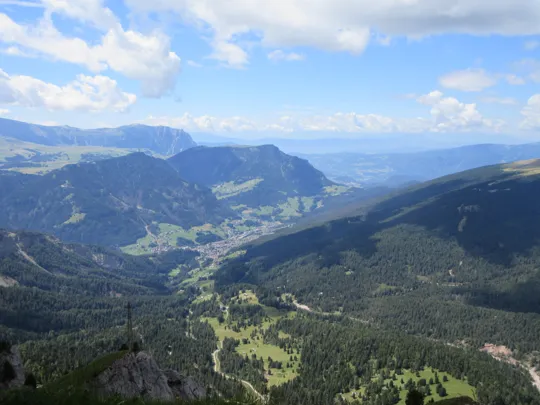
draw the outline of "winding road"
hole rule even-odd
[[[220,370],[220,365],[218,355],[223,346],[222,340],[218,344],[218,348],[212,354],[214,365],[214,371],[222,376],[227,379],[238,379],[225,373]],[[266,397],[258,392],[251,383],[245,380],[238,380],[248,388],[260,399],[262,403],[266,403]]]

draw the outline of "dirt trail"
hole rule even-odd
[[[500,345],[488,344],[483,345],[485,346],[480,350],[490,354],[494,358],[501,361],[517,366],[519,366],[528,371],[530,375],[532,380],[532,384],[540,391],[540,376],[534,367],[532,367],[528,364],[521,362],[514,358],[511,350],[505,346]]]
[[[219,361],[218,355],[224,344],[220,341],[218,344],[218,348],[212,354],[214,365],[214,371],[222,376],[227,379],[235,379],[236,377],[231,376],[221,371]],[[250,382],[240,379],[239,381],[248,388],[260,399],[262,403],[266,402],[265,396],[259,393],[253,386]]]
[[[528,370],[533,380],[533,384],[540,392],[540,376],[534,367],[529,367]]]
[[[309,306],[301,304],[300,304],[295,300],[294,299],[293,303],[298,309],[305,310],[305,311],[312,312],[312,310]]]

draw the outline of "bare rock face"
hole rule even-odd
[[[173,393],[175,398],[185,400],[195,400],[205,398],[207,393],[205,387],[201,385],[191,377],[184,376],[177,372],[173,370],[165,370],[164,373],[167,378],[168,384],[171,389]]]
[[[162,371],[152,356],[144,352],[128,354],[121,359],[114,362],[110,367],[99,374],[90,382],[90,388],[102,396],[118,395],[124,398],[142,398],[146,400],[172,401],[176,399],[191,400],[200,399],[206,397],[206,388],[190,377],[186,377],[175,371],[171,370]]]
[[[23,386],[25,379],[25,374],[23,364],[17,347],[12,346],[3,348],[0,351],[0,390]]]
[[[98,375],[91,384],[93,388],[102,396],[117,395],[126,398],[132,398],[139,397],[150,400],[172,401],[175,397],[170,387],[169,387],[167,378],[158,366],[153,357],[144,352],[130,353],[121,359],[115,362],[107,369]]]

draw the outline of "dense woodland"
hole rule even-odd
[[[382,332],[353,321],[319,320],[311,316],[307,316],[294,319],[283,319],[276,326],[291,335],[291,339],[284,339],[283,344],[290,344],[286,340],[302,341],[302,364],[300,377],[280,387],[271,389],[271,394],[279,404],[335,404],[336,394],[359,388],[359,384],[367,384],[369,388],[363,403],[383,405],[396,403],[396,399],[391,389],[383,389],[384,384],[371,381],[372,377],[389,375],[392,370],[399,375],[403,369],[419,370],[428,367],[447,372],[456,379],[465,379],[477,388],[478,402],[486,404],[540,404],[540,394],[531,384],[528,375],[518,367],[514,367],[491,358],[486,354],[473,350],[466,350],[423,339],[395,333]],[[397,380],[392,385],[404,385]]]
[[[537,269],[540,264],[540,207],[538,203],[540,178],[532,175],[519,177],[501,172],[499,167],[491,167],[436,181],[395,196],[378,204],[367,214],[338,220],[251,246],[244,257],[226,264],[217,276],[218,287],[224,291],[234,283],[251,283],[269,290],[293,294],[298,301],[322,312],[344,312],[379,326],[448,341],[464,341],[477,347],[489,342],[506,345],[521,352],[540,350],[540,281]]]
[[[185,371],[208,386],[228,395],[237,395],[242,389],[239,384],[227,380],[213,372],[211,353],[215,348],[217,340],[211,327],[206,324],[189,320],[189,304],[198,291],[187,288],[182,295],[174,294],[168,283],[168,273],[178,265],[188,263],[196,257],[194,252],[180,250],[156,256],[132,257],[99,247],[64,244],[48,236],[31,232],[10,233],[2,231],[0,235],[0,277],[17,281],[17,285],[9,288],[0,288],[0,340],[18,343],[27,371],[33,373],[40,383],[47,383],[108,353],[116,351],[126,342],[126,306],[129,299],[133,307],[135,332],[141,346],[153,354],[162,367]]]

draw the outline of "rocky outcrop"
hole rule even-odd
[[[25,374],[23,364],[17,347],[13,346],[7,346],[0,348],[0,390],[23,386],[25,379]]]
[[[146,400],[172,401],[177,398],[186,399],[196,399],[204,397],[206,393],[206,389],[190,377],[185,377],[173,370],[162,371],[152,356],[144,352],[130,353],[115,362],[108,368],[96,376],[90,384],[90,388],[102,396],[118,395],[125,398],[142,398]]]
[[[159,368],[156,362],[151,356],[144,352],[130,353],[115,362],[107,369],[98,375],[91,384],[98,394],[105,396],[117,395],[127,398],[141,397],[145,399],[168,401],[172,401],[174,397],[171,389],[168,385],[166,376]]]
[[[173,370],[165,370],[164,373],[167,378],[167,382],[173,393],[175,397],[184,400],[195,400],[203,398],[206,396],[206,388],[200,384],[191,377],[182,376],[181,374]]]

